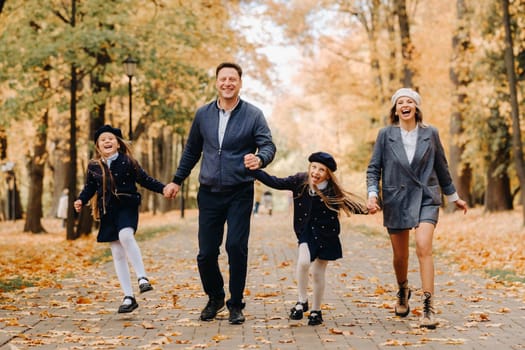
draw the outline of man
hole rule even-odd
[[[229,264],[229,289],[231,297],[226,303],[229,310],[229,323],[234,324],[242,324],[246,320],[242,311],[245,305],[243,298],[247,273],[248,245],[254,190],[253,184],[254,180],[247,169],[254,170],[264,167],[273,160],[276,150],[269,128],[261,110],[240,98],[239,93],[242,86],[242,68],[235,63],[223,62],[216,69],[216,86],[218,98],[198,109],[191,127],[187,142],[172,182],[167,185],[164,192],[165,197],[175,198],[182,183],[202,156],[199,178],[200,185],[197,198],[199,213],[199,225],[198,234],[199,252],[197,258],[199,271],[203,288],[209,299],[200,316],[202,321],[212,321],[225,304],[224,282],[218,263],[218,258],[224,234],[225,222],[227,225],[226,248]]]

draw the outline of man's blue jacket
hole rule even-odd
[[[253,105],[241,99],[230,115],[221,147],[219,143],[218,131],[219,123],[219,108],[216,100],[201,107],[197,110],[178,168],[173,178],[173,182],[180,185],[190,174],[193,168],[202,156],[199,178],[200,184],[208,187],[213,191],[220,191],[238,186],[254,180],[248,169],[244,165],[244,154],[255,153],[262,161],[263,167],[270,163],[275,156],[276,148],[272,140],[271,132],[268,126],[262,111]]]

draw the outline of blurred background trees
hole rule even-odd
[[[488,211],[509,210],[522,201],[521,127],[519,123],[524,104],[525,54],[525,0],[508,3],[502,0],[457,0],[453,2],[405,0],[244,0],[231,1],[211,0],[184,1],[93,0],[5,1],[0,7],[0,136],[2,175],[0,186],[1,220],[24,218],[26,232],[45,232],[41,218],[56,215],[58,200],[65,188],[80,190],[87,162],[93,156],[93,131],[107,122],[129,133],[128,80],[122,63],[129,55],[140,62],[133,77],[132,144],[137,159],[150,174],[166,182],[171,180],[196,107],[214,98],[214,67],[223,60],[238,61],[246,71],[242,95],[265,110],[279,150],[270,171],[282,175],[304,170],[308,153],[322,149],[334,154],[341,164],[340,176],[354,191],[364,194],[364,173],[378,129],[386,124],[391,94],[401,86],[411,86],[422,94],[424,121],[440,128],[459,193],[473,205],[483,205]],[[143,210],[164,212],[181,206],[145,191]],[[68,226],[68,239],[91,231],[90,213],[82,213],[76,225]],[[186,205],[193,205],[197,170],[184,186]],[[297,54],[292,59],[285,53],[291,50]],[[506,24],[513,41],[505,35]]]

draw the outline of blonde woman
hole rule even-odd
[[[395,306],[395,315],[405,317],[410,313],[409,301],[411,294],[408,282],[409,234],[411,228],[415,230],[416,251],[419,263],[423,295],[423,311],[420,327],[434,329],[438,323],[434,317],[434,266],[432,252],[432,240],[441,204],[441,192],[458,208],[467,211],[467,203],[459,198],[452,180],[437,129],[424,124],[421,108],[421,96],[415,91],[408,88],[401,88],[391,98],[390,125],[380,130],[374,148],[367,170],[368,206],[369,214],[374,214],[379,210],[380,180],[384,224],[389,234],[393,251],[393,264],[398,285],[397,302]]]

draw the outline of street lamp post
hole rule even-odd
[[[128,55],[128,56],[124,62],[125,72],[129,79],[128,87],[129,93],[129,140],[132,141],[132,85],[132,79],[135,73],[136,68],[138,61],[132,57]]]

